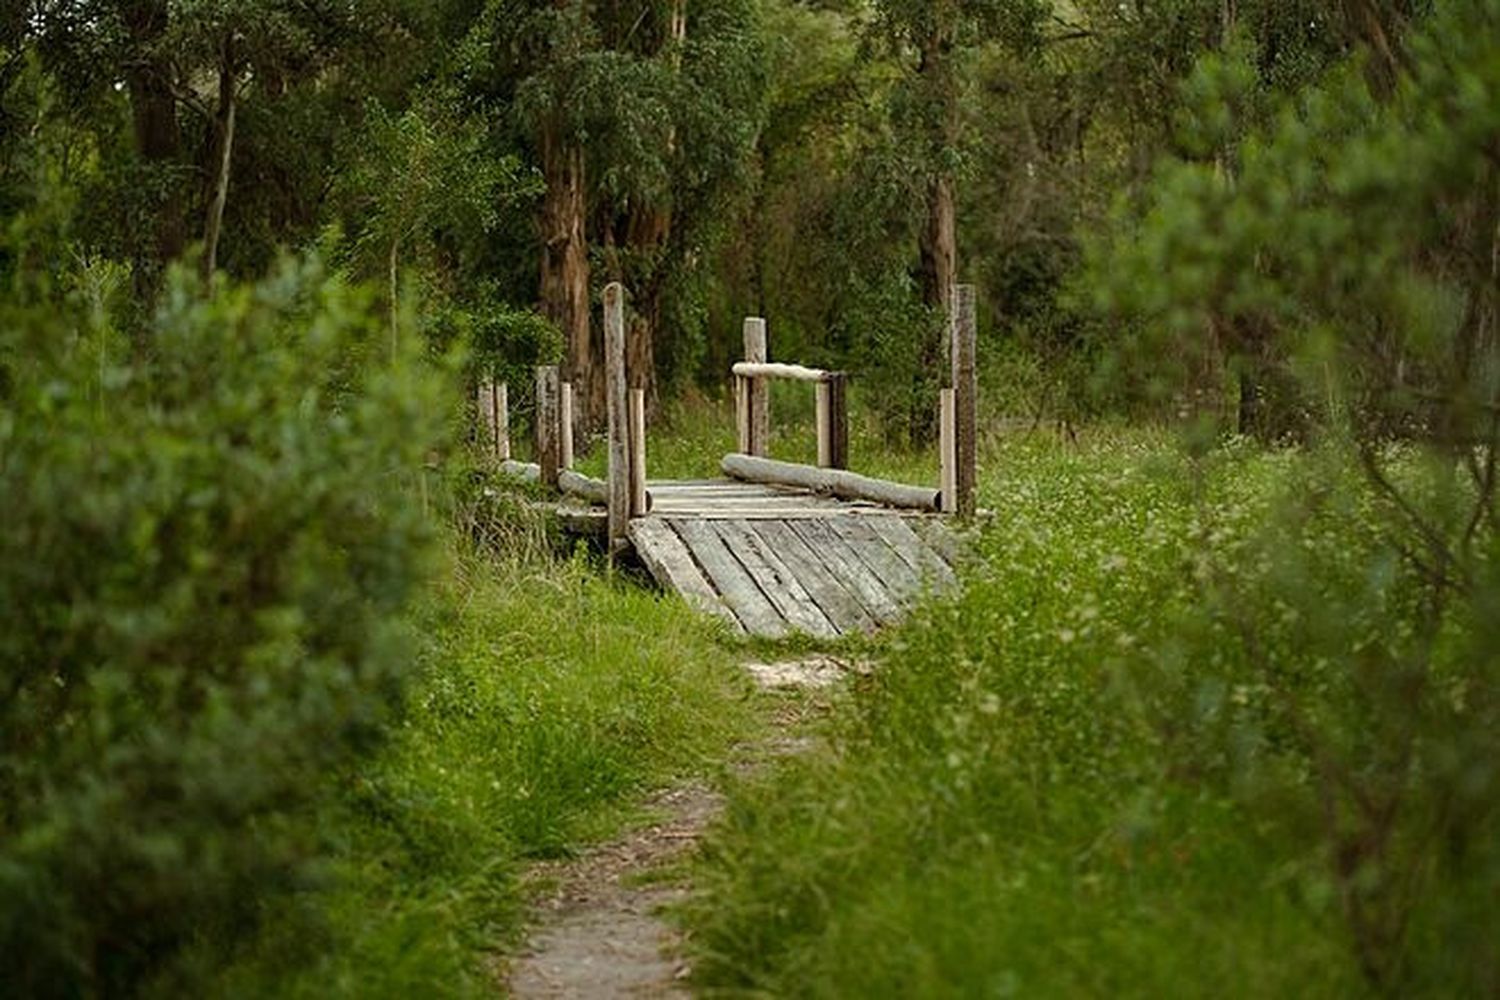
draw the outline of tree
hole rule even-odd
[[[925,215],[919,241],[918,283],[923,301],[936,316],[947,316],[948,297],[959,276],[955,191],[961,154],[961,107],[966,79],[961,64],[964,55],[993,38],[1020,52],[1037,46],[1039,26],[1050,5],[1035,0],[875,0],[878,23],[893,43],[910,52],[915,58],[907,104],[907,132],[925,183]],[[938,368],[943,340],[941,325],[933,324],[923,334],[919,355],[921,367],[929,372]],[[934,407],[921,405],[912,415],[912,435],[919,440],[929,438],[935,430]]]

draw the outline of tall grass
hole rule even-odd
[[[491,956],[516,942],[525,911],[517,880],[529,859],[561,857],[619,827],[646,791],[690,774],[708,773],[756,729],[754,704],[716,630],[679,604],[603,572],[584,556],[558,562],[543,552],[539,532],[511,529],[488,537],[510,554],[477,554],[467,541],[452,544],[447,568],[415,622],[425,639],[418,678],[389,744],[365,766],[339,777],[339,794],[315,819],[314,834],[334,859],[321,878],[268,915],[266,932],[247,944],[233,966],[216,976],[226,995],[482,996],[499,989]]]
[[[1476,784],[1456,793],[1439,771],[1393,771],[1404,816],[1392,849],[1340,882],[1346,820],[1325,824],[1319,780],[1323,761],[1344,753],[1370,775],[1392,766],[1355,751],[1385,725],[1352,679],[1373,668],[1376,650],[1401,651],[1414,619],[1402,597],[1410,582],[1391,570],[1371,497],[1338,468],[1320,473],[1314,457],[1230,448],[1200,463],[1182,458],[1170,442],[1144,432],[1097,433],[1075,449],[1039,436],[990,440],[981,501],[997,513],[978,543],[981,560],[963,596],[930,607],[889,639],[877,675],[862,686],[852,715],[834,726],[832,750],[740,788],[700,867],[702,898],[686,915],[701,953],[700,983],[713,993],[783,996],[1349,996],[1371,991],[1347,900],[1381,901],[1373,889],[1398,874],[1421,889],[1404,902],[1407,936],[1386,942],[1405,991],[1436,994],[1493,985],[1493,918],[1471,898],[1495,887],[1492,852],[1456,846],[1493,840],[1493,760],[1467,746],[1487,745],[1487,695],[1456,711],[1409,706],[1410,715],[1436,718],[1427,753],[1462,760]],[[1424,821],[1453,794],[1470,803],[1453,855],[1426,855],[1436,826]],[[1451,663],[1473,698],[1488,688],[1481,656]],[[1253,642],[1233,626],[1244,615],[1255,625]]]

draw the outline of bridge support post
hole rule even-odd
[[[940,390],[940,436],[941,476],[940,487],[941,511],[945,514],[958,514],[955,390],[951,387]]]
[[[512,458],[509,433],[508,387],[506,383],[496,383],[487,379],[480,383],[476,400],[479,418],[478,441],[482,456],[487,460],[497,465],[508,461]]]
[[[817,413],[818,459],[820,467],[845,471],[849,468],[848,441],[847,377],[846,373],[836,372],[828,375],[827,379],[817,385]]]
[[[560,435],[560,466],[562,470],[572,470],[575,464],[574,387],[571,382],[563,382],[561,386],[559,431]]]
[[[636,518],[645,516],[649,511],[647,483],[646,430],[646,393],[644,389],[631,389],[629,400],[630,496],[630,517]]]
[[[537,463],[541,471],[541,482],[550,489],[557,489],[561,463],[560,418],[561,393],[560,370],[556,365],[537,368],[537,383],[536,387],[537,403],[535,430]]]
[[[756,377],[736,378],[737,404],[740,432],[740,452],[758,457],[766,457],[769,437],[769,385],[766,379]],[[746,363],[763,364],[768,360],[767,325],[765,319],[752,317],[745,320],[743,333]]]
[[[632,503],[632,481],[629,408],[626,369],[624,309],[624,288],[619,282],[608,284],[604,291],[606,401],[608,418],[608,538],[610,555],[617,555],[628,546],[628,534]]]
[[[972,518],[977,512],[977,407],[978,385],[977,360],[977,311],[975,286],[959,285],[954,287],[952,303],[951,347],[953,394],[953,457],[956,512],[960,517]]]

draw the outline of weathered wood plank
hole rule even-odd
[[[873,619],[880,625],[892,624],[900,620],[903,613],[898,599],[892,595],[881,580],[859,556],[852,546],[834,528],[827,520],[813,519],[800,519],[786,522],[787,526],[806,542],[823,560],[830,570],[857,598]]]
[[[764,521],[753,524],[753,531],[787,566],[838,632],[847,635],[873,631],[879,624],[840,578],[832,572],[821,554],[812,547],[784,521]]]
[[[560,417],[561,390],[560,369],[556,366],[543,366],[536,369],[536,391],[535,450],[543,484],[550,488],[557,488],[557,477],[561,467]]]
[[[770,394],[767,379],[754,377],[740,377],[745,389],[744,409],[745,413],[745,451],[750,455],[763,456],[767,453],[770,430]],[[753,364],[765,364],[768,359],[768,333],[765,319],[752,317],[745,320],[743,334],[746,362]]]
[[[954,289],[952,363],[955,398],[954,439],[956,491],[956,510],[962,518],[974,518],[976,511],[977,485],[977,404],[978,386],[977,363],[977,315],[975,286],[959,285]]]
[[[918,572],[929,585],[935,588],[945,588],[957,585],[957,578],[951,567],[926,544],[901,517],[889,516],[868,519],[872,528],[891,546],[894,551]]]
[[[908,519],[906,522],[929,547],[954,569],[958,570],[970,556],[960,538],[943,523],[934,519]]]
[[[759,585],[761,590],[794,629],[820,638],[837,638],[841,632],[818,605],[796,573],[777,552],[757,535],[752,525],[742,520],[713,521],[713,527],[725,544]]]
[[[690,550],[677,533],[665,522],[651,517],[633,520],[629,528],[629,536],[642,562],[662,586],[681,595],[688,604],[696,609],[727,621],[736,631],[743,632],[744,627],[725,603],[694,560]]]
[[[858,518],[843,517],[828,520],[827,525],[847,542],[850,548],[883,583],[889,593],[904,607],[909,607],[923,592],[923,581],[917,570],[899,556],[873,528],[870,523],[878,518]]]
[[[665,522],[679,535],[722,599],[745,629],[752,635],[769,638],[781,638],[788,634],[789,628],[785,619],[761,590],[759,585],[725,544],[712,525],[704,521],[671,519]]]
[[[619,282],[613,282],[604,289],[606,393],[608,428],[609,541],[611,555],[618,553],[627,542],[630,516],[631,485],[624,317],[624,288]]]
[[[650,510],[647,487],[646,420],[645,389],[631,389],[628,406],[629,414],[630,480],[631,484],[630,513],[631,518],[644,516]]]
[[[561,386],[560,407],[560,465],[562,470],[572,470],[575,465],[575,400],[573,383],[564,381]]]

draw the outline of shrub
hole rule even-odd
[[[411,485],[441,417],[434,378],[421,374],[415,352],[388,364],[379,313],[367,293],[327,278],[315,264],[286,263],[263,284],[208,295],[180,275],[166,293],[150,333],[151,360],[124,359],[104,325],[27,278],[15,277],[0,308],[0,589],[0,944],[8,989],[27,995],[129,992],[165,968],[186,940],[249,922],[266,890],[297,881],[312,854],[292,818],[331,785],[326,775],[372,739],[410,664],[401,616],[421,579],[429,533]]]

